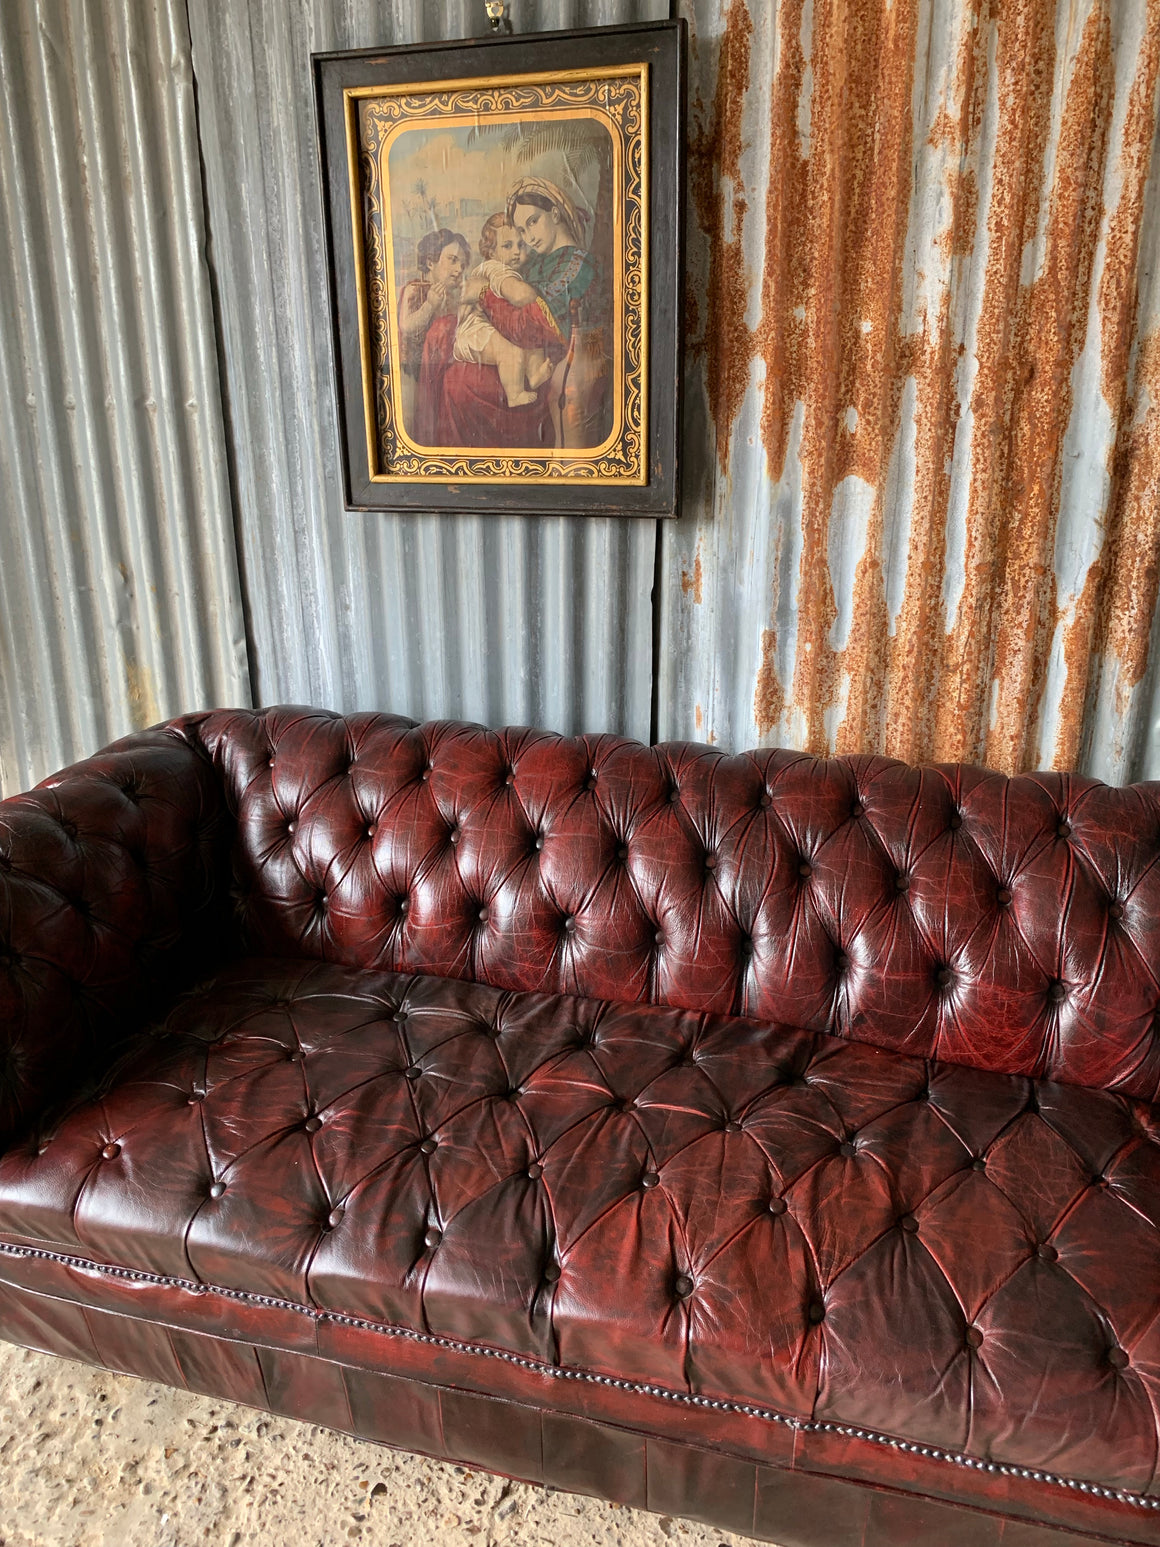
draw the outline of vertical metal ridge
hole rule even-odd
[[[224,460],[225,444],[202,251],[195,123],[183,8],[99,1],[60,5],[14,0],[0,14],[0,82],[4,144],[0,148],[0,264],[5,304],[0,317],[0,788],[18,790],[119,734],[204,703],[248,701],[246,661]]]

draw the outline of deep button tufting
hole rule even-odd
[[[424,1071],[418,1065],[413,1065],[406,1068],[404,1072],[406,1080],[413,1081],[419,1079]]]
[[[286,830],[289,835],[295,834],[297,823],[291,819],[287,824]]]
[[[376,826],[372,823],[367,826],[365,830],[365,837],[369,840],[374,838],[376,831]]]
[[[954,980],[954,972],[948,967],[944,966],[937,969],[935,973],[935,982],[937,986],[944,988],[950,986]]]
[[[75,840],[77,836],[77,827],[71,820],[61,820],[58,825],[61,831],[70,839]]]
[[[437,1148],[437,1141],[433,1138],[429,1137],[422,1140],[419,1145],[419,1149],[423,1154],[428,1155],[433,1154]]]
[[[628,849],[625,845],[621,845],[617,848],[616,855],[617,859],[622,862],[626,861],[628,857]]]
[[[187,1099],[187,1105],[198,1105],[205,1097],[205,1092],[200,1090],[193,1090]]]
[[[272,755],[267,762],[267,766],[272,769],[275,765],[275,759]]]
[[[329,1214],[326,1221],[328,1228],[333,1229],[337,1227],[341,1222],[345,1213],[345,1206],[340,1204],[334,1207]]]
[[[1037,1249],[1037,1256],[1042,1260],[1046,1262],[1054,1262],[1058,1260],[1058,1250],[1050,1243],[1044,1242],[1039,1245]]]
[[[901,893],[909,890],[911,884],[909,875],[904,872],[898,872],[895,877],[895,887],[897,891]]]
[[[120,1154],[121,1148],[120,1143],[112,1142],[105,1145],[101,1152],[103,1158],[108,1159],[116,1158]]]
[[[533,846],[534,852],[539,852],[543,850],[544,846],[544,836],[541,834],[537,834],[534,840]]]
[[[807,879],[811,877],[813,872],[812,867],[808,860],[802,859],[798,865],[798,874],[800,878]]]
[[[484,923],[488,922],[489,916],[489,911],[487,907],[481,907],[478,912],[478,920],[480,923]]]
[[[808,1312],[808,1320],[812,1325],[817,1325],[824,1321],[825,1317],[825,1307],[820,1301],[814,1301],[809,1305]]]
[[[743,1131],[741,1124],[734,1120],[728,1120],[723,1123],[723,1131],[727,1133],[738,1133]]]
[[[313,1133],[319,1130],[322,1126],[322,1119],[316,1115],[307,1118],[303,1123],[303,1127],[306,1132]]]
[[[1058,837],[1062,838],[1066,838],[1070,836],[1072,832],[1072,826],[1070,822],[1067,818],[1062,818],[1059,823],[1056,830]]]
[[[208,1190],[209,1196],[216,1199],[221,1197],[224,1193],[226,1189],[225,1183],[221,1181],[214,1181]]]
[[[504,785],[507,787],[514,785],[515,774],[513,769],[509,768],[506,772],[504,778]]]
[[[420,778],[422,782],[428,782],[430,777],[431,770],[431,765],[428,765],[421,771]]]
[[[457,845],[459,841],[459,831],[458,827],[453,826],[448,828],[447,833],[447,840],[450,845]]]
[[[1010,905],[1013,899],[1012,892],[1006,888],[1000,888],[996,895],[996,900],[999,906],[1006,907]]]
[[[399,915],[408,913],[409,908],[409,899],[405,896],[398,898],[397,907]]]
[[[948,822],[949,830],[956,831],[961,828],[963,819],[961,813],[955,811],[950,817]]]
[[[678,1275],[674,1282],[674,1291],[677,1297],[682,1298],[686,1298],[692,1294],[694,1287],[694,1282],[688,1275]]]
[[[717,866],[717,858],[711,854],[706,854],[703,861],[704,867],[707,871],[714,871]]]
[[[1123,918],[1125,913],[1125,908],[1122,902],[1117,900],[1111,902],[1108,907],[1108,916],[1114,920],[1119,920]]]
[[[1130,1364],[1129,1355],[1122,1347],[1114,1346],[1107,1352],[1107,1362],[1114,1370],[1123,1370]]]
[[[670,804],[677,804],[680,798],[680,792],[677,786],[675,785],[670,787],[668,794],[668,800]]]
[[[315,905],[318,910],[323,911],[327,908],[328,900],[325,891],[318,889],[315,894]]]
[[[543,1277],[546,1282],[551,1284],[556,1282],[560,1279],[561,1273],[559,1266],[553,1263],[546,1266],[543,1273]]]
[[[654,942],[659,948],[665,944],[665,936],[663,930],[658,929],[654,936]]]
[[[425,1244],[428,1248],[434,1248],[440,1246],[443,1236],[442,1230],[437,1227],[431,1227],[426,1230],[424,1238]]]
[[[965,1342],[968,1347],[972,1349],[977,1349],[983,1344],[983,1334],[981,1330],[974,1326],[967,1326],[965,1333]]]
[[[584,788],[588,791],[594,790],[597,782],[597,775],[595,770],[591,770],[585,782]]]
[[[650,1189],[656,1187],[659,1182],[659,1176],[655,1171],[647,1170],[642,1175],[641,1182],[641,1186],[646,1189]]]
[[[523,1094],[522,1090],[517,1086],[511,1086],[502,1093],[507,1101],[516,1102],[521,1098]]]
[[[985,1172],[987,1168],[986,1161],[983,1157],[977,1157],[971,1163],[971,1168],[976,1172]]]
[[[857,1152],[854,1144],[849,1141],[843,1141],[838,1147],[837,1152],[841,1157],[849,1159],[855,1157]]]
[[[742,936],[738,943],[739,954],[744,958],[751,958],[754,954],[755,949],[753,940],[747,936]]]
[[[541,1178],[543,1173],[543,1169],[541,1165],[535,1161],[528,1165],[526,1173],[528,1178],[532,1180],[537,1180]]]
[[[291,1063],[296,1063],[301,1062],[303,1056],[301,1052],[297,1050],[291,1050],[287,1055],[287,1061]]]
[[[1067,997],[1067,988],[1061,981],[1055,980],[1049,984],[1048,991],[1048,997],[1051,1002],[1058,1004],[1063,1002]]]
[[[784,1214],[787,1209],[787,1205],[784,1199],[779,1197],[772,1197],[768,1204],[768,1211],[771,1215],[780,1216]]]
[[[851,808],[850,814],[853,819],[859,819],[865,815],[865,806],[860,802],[855,802]]]
[[[764,809],[770,807],[772,803],[772,797],[769,791],[763,791],[759,799],[759,806]]]
[[[901,1216],[898,1222],[901,1230],[908,1234],[917,1234],[919,1230],[919,1225],[918,1221],[913,1214],[908,1213]]]
[[[849,969],[851,964],[850,959],[845,953],[840,953],[835,956],[834,965],[835,971],[840,974],[846,973]]]
[[[576,927],[576,921],[574,916],[570,915],[565,915],[561,921],[561,928],[563,932],[570,934],[574,932]]]

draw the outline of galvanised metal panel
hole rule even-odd
[[[659,702],[659,735],[835,751],[880,751],[910,759],[974,759],[1008,770],[1038,766],[1084,769],[1115,782],[1160,773],[1155,647],[1160,531],[1160,166],[1156,148],[1160,0],[863,0],[778,0],[777,4],[693,0],[689,353],[685,516],[664,532]]]
[[[0,791],[11,794],[121,734],[202,704],[249,702],[249,686],[208,275],[202,256],[204,214],[184,0],[5,0],[0,9]]]
[[[385,708],[419,717],[444,716],[580,730],[616,730],[648,738],[650,717],[655,524],[649,521],[346,513],[342,502],[310,53],[484,34],[488,28],[482,0],[437,5],[361,0],[189,0],[208,200],[211,254],[218,290],[244,574],[260,700],[310,702],[346,710]],[[519,32],[667,16],[665,4],[558,4],[513,4],[511,16]]]

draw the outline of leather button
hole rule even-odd
[[[539,1163],[533,1162],[527,1168],[527,1177],[533,1180],[537,1180],[541,1178],[543,1173],[543,1168]]]
[[[946,966],[937,970],[935,974],[935,982],[938,987],[946,987],[952,984],[954,976],[953,972]]]
[[[286,1061],[292,1063],[298,1063],[302,1061],[303,1056],[301,1052],[296,1050],[288,1051]]]
[[[106,1159],[111,1159],[115,1158],[120,1154],[121,1148],[119,1143],[112,1142],[105,1145],[101,1152],[102,1156]]]
[[[1046,1242],[1039,1245],[1037,1249],[1037,1256],[1042,1260],[1048,1262],[1054,1262],[1058,1260],[1058,1250],[1052,1245]]]
[[[996,900],[999,906],[1006,907],[1010,905],[1013,899],[1011,891],[1005,888],[1001,888],[996,895]]]
[[[417,1065],[412,1065],[405,1069],[405,1078],[410,1081],[418,1080],[424,1071]]]
[[[865,808],[862,803],[858,802],[851,807],[850,814],[852,818],[857,819],[865,816]]]
[[[694,1286],[693,1280],[686,1275],[679,1275],[674,1282],[674,1290],[676,1295],[680,1298],[686,1298],[693,1292]]]
[[[657,1186],[659,1182],[659,1177],[657,1173],[653,1171],[645,1171],[642,1176],[641,1181],[642,1188],[649,1189]]]
[[[543,1276],[545,1281],[549,1283],[555,1283],[560,1279],[561,1273],[561,1269],[555,1264],[549,1264],[544,1270]]]
[[[197,1105],[205,1098],[205,1092],[198,1090],[191,1092],[187,1100],[187,1104],[192,1106]]]
[[[1048,992],[1048,997],[1050,1001],[1057,1004],[1063,1002],[1067,997],[1067,988],[1062,982],[1056,981],[1049,985]]]
[[[595,773],[591,773],[586,780],[584,786],[585,790],[591,792],[596,787],[596,777]]]
[[[305,1120],[303,1127],[306,1132],[314,1133],[322,1127],[322,1120],[317,1116],[311,1116]]]
[[[459,840],[459,830],[456,828],[450,828],[447,835],[449,844],[453,845],[457,845]]]
[[[986,1161],[982,1158],[977,1158],[972,1161],[972,1169],[977,1172],[986,1172]]]
[[[670,804],[676,804],[679,800],[680,796],[678,788],[676,786],[672,786],[669,791],[668,798]]]
[[[509,1101],[517,1101],[522,1096],[523,1092],[517,1087],[510,1087],[503,1093],[505,1098]]]
[[[374,838],[376,830],[376,828],[373,824],[366,827],[365,831],[365,835],[368,840]]]
[[[911,1214],[905,1214],[899,1218],[899,1225],[902,1231],[908,1234],[917,1234],[919,1230],[919,1224],[916,1218]]]
[[[840,1144],[838,1148],[838,1154],[844,1158],[854,1158],[856,1154],[856,1149],[852,1143],[847,1141]]]
[[[900,872],[895,876],[895,887],[897,891],[902,892],[908,891],[910,887],[910,878],[907,874]]]
[[[506,787],[511,787],[514,783],[514,771],[509,769],[505,774],[504,783]]]
[[[423,769],[420,776],[422,782],[428,782],[432,770],[431,765],[429,765]]]
[[[1109,917],[1115,920],[1121,920],[1124,916],[1125,910],[1124,903],[1117,901],[1113,901],[1108,908]]]
[[[576,926],[576,921],[574,917],[570,915],[563,918],[562,923],[562,928],[565,933],[574,933]]]
[[[436,1227],[431,1227],[426,1232],[424,1237],[425,1245],[429,1248],[434,1248],[440,1245],[442,1240],[442,1231]]]
[[[718,862],[716,857],[710,854],[706,854],[703,863],[706,870],[711,871],[715,870]]]
[[[810,878],[812,874],[812,865],[807,861],[804,860],[799,863],[798,870],[799,877],[806,879]]]
[[[949,828],[953,831],[959,830],[962,825],[962,817],[960,813],[956,812],[951,815],[948,824]]]
[[[332,1229],[337,1227],[341,1222],[345,1213],[345,1207],[342,1205],[337,1205],[330,1213],[327,1218],[327,1226]]]
[[[1059,822],[1056,831],[1059,838],[1066,838],[1071,835],[1072,827],[1070,821],[1065,818]]]
[[[737,1133],[742,1132],[742,1126],[739,1122],[732,1120],[724,1122],[723,1131],[727,1133]]]
[[[543,835],[537,835],[534,841],[534,850],[538,852],[543,850],[544,846],[544,839]]]
[[[965,1341],[967,1346],[975,1350],[982,1345],[984,1339],[981,1330],[974,1326],[970,1326],[966,1329],[965,1336]]]
[[[622,862],[627,860],[628,856],[628,848],[622,845],[617,848],[616,855],[617,859]]]
[[[835,957],[834,966],[836,972],[842,974],[848,971],[850,967],[850,959],[846,954],[840,953]]]
[[[808,1319],[811,1324],[816,1325],[820,1324],[825,1318],[825,1307],[819,1302],[815,1301],[810,1304],[808,1311]]]
[[[399,914],[405,914],[409,908],[409,899],[406,897],[402,897],[398,899],[397,907]]]
[[[267,766],[272,769],[275,765],[275,761],[274,757],[270,757],[267,762]]]
[[[293,821],[288,821],[286,830],[289,835],[295,834],[297,824]]]
[[[422,1153],[426,1155],[433,1154],[437,1148],[437,1142],[432,1138],[426,1138],[420,1143],[419,1148]]]
[[[767,791],[763,791],[760,797],[759,804],[761,808],[767,808],[771,806],[772,802],[772,795]]]
[[[486,923],[489,918],[489,910],[485,907],[479,910],[478,917],[479,922]]]
[[[665,936],[663,930],[658,930],[654,937],[655,944],[659,947],[665,945]]]
[[[753,940],[747,937],[742,937],[738,944],[738,948],[740,955],[744,958],[752,958],[755,949]]]
[[[213,1198],[220,1198],[224,1193],[226,1189],[224,1182],[216,1181],[209,1187],[209,1195]]]
[[[1107,1362],[1113,1369],[1121,1370],[1127,1367],[1130,1361],[1127,1353],[1122,1347],[1116,1346],[1109,1350],[1107,1357]]]
[[[780,1216],[784,1214],[787,1210],[787,1205],[784,1199],[778,1197],[774,1197],[769,1201],[768,1210],[771,1215]]]

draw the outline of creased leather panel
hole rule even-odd
[[[1147,1495],[1156,1492],[1160,1245],[1160,1127],[1155,1109],[1124,1097],[935,1064],[788,1028],[664,1008],[620,1005],[274,958],[239,963],[182,1001],[155,1040],[126,1059],[102,1099],[76,1107],[45,1142],[14,1147],[0,1159],[0,1235],[108,1262],[368,1318],[626,1380],[843,1424]]]

